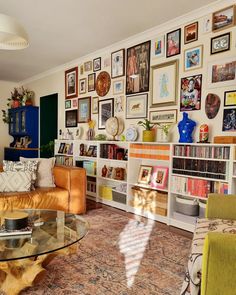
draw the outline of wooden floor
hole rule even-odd
[[[94,210],[101,208],[105,208],[115,212],[121,215],[127,216],[129,217],[133,217],[134,214],[109,206],[90,200],[87,199],[87,211]],[[192,239],[193,235],[192,233],[187,231],[176,228],[156,221],[159,225],[161,229],[162,228],[167,231],[173,232],[188,238],[191,239]],[[140,216],[140,221],[147,219],[144,217]]]

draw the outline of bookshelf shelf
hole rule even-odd
[[[81,159],[89,161],[97,161],[97,157],[93,157],[83,156],[77,156],[76,159]]]
[[[218,182],[223,182],[227,183],[228,181],[228,180],[213,178],[208,178],[199,176],[195,176],[182,174],[172,173],[172,176],[179,176],[187,178],[201,179],[206,180]]]
[[[111,178],[104,177],[100,176],[97,176],[98,179],[102,179],[103,180],[115,182],[122,183],[127,183],[127,181],[123,180],[119,180]]]
[[[119,163],[123,163],[127,164],[129,162],[125,160],[110,159],[104,158],[99,157],[101,158],[98,158],[98,160],[109,162]]]
[[[227,162],[231,161],[228,159],[212,158],[195,157],[186,156],[180,156],[178,156],[174,155],[173,158],[186,159],[186,158],[187,157],[187,159],[193,159],[200,160],[215,161],[219,161]]]
[[[207,197],[204,197],[193,195],[180,192],[171,191],[171,194],[184,196],[187,197],[195,199],[196,197],[196,199],[207,200]]]
[[[155,190],[155,191],[168,192],[168,189],[166,188],[164,189],[152,187],[150,185],[146,185],[137,183],[129,183],[130,185],[135,186],[146,189]]]

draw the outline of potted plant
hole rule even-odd
[[[158,128],[162,130],[162,133],[160,135],[160,139],[157,140],[164,142],[168,142],[169,140],[169,133],[170,129],[172,126],[172,124],[161,124],[157,123],[158,127],[159,126]]]
[[[141,126],[146,130],[143,130],[143,142],[154,142],[155,140],[155,129],[152,128],[156,125],[155,123],[151,123],[148,119],[144,119],[143,121],[139,121],[137,124],[140,126]]]

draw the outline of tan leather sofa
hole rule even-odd
[[[36,188],[35,190],[28,192],[0,193],[0,211],[14,209],[26,209],[30,208],[39,209],[47,209],[60,210],[71,213],[78,214],[85,213],[86,209],[86,170],[82,168],[74,167],[58,166],[54,166],[53,171],[56,188]],[[2,171],[2,167],[0,167],[0,171]]]

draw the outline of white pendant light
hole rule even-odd
[[[29,46],[28,37],[26,32],[22,26],[12,17],[2,14],[0,14],[0,50],[14,50],[23,49]]]

